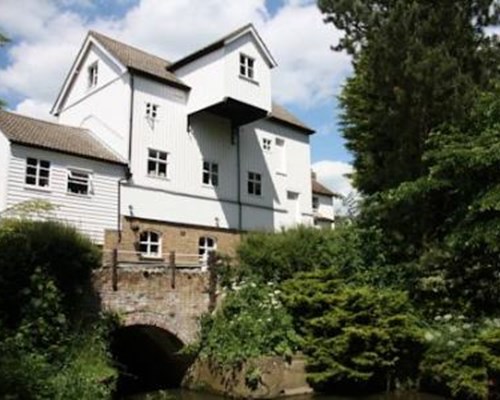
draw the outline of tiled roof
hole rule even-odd
[[[273,102],[271,112],[268,118],[276,120],[300,129],[304,131],[309,134],[313,134],[315,131],[311,128],[310,128],[301,121],[282,106],[279,105]]]
[[[108,149],[99,141],[86,129],[53,123],[40,120],[1,110],[0,111],[0,131],[6,136],[8,140],[14,143],[56,151],[92,159],[122,164],[126,164],[125,161]]]
[[[182,88],[189,89],[189,87],[167,69],[171,64],[169,61],[113,39],[94,31],[89,31],[89,35],[96,39],[102,46],[125,66],[130,69],[146,74],[170,83]]]
[[[312,192],[316,194],[327,196],[340,198],[342,196],[338,194],[333,192],[321,184],[316,180],[312,178]]]

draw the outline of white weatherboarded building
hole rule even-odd
[[[92,171],[93,183],[102,182],[109,190],[89,194],[72,220],[98,239],[104,230],[111,230],[120,210],[122,235],[120,246],[125,250],[136,251],[143,256],[161,257],[169,250],[203,253],[216,247],[229,251],[243,230],[277,230],[301,224],[310,225],[314,223],[311,199],[310,155],[309,136],[314,132],[284,109],[272,102],[271,71],[277,64],[253,26],[247,25],[211,44],[173,63],[94,32],[89,32],[65,81],[52,110],[61,124],[80,127],[78,132],[85,132],[113,157],[98,161],[94,158],[68,159],[69,155],[53,154],[52,163],[54,181],[72,166]],[[26,180],[27,159],[45,156],[37,150],[27,148],[16,153],[19,163],[10,162],[19,182]],[[0,209],[34,195],[22,184],[17,192],[9,183],[7,196],[0,196]],[[52,200],[63,209],[70,209],[75,196],[55,197],[55,188],[53,194],[40,190],[36,195]],[[0,138],[0,152],[14,152],[14,144],[2,143]],[[113,246],[117,237],[110,232],[106,245]],[[7,179],[0,175],[0,183],[12,180],[10,169]],[[91,223],[91,215],[102,215]],[[56,135],[64,135],[65,127]],[[119,164],[126,163],[126,172]]]

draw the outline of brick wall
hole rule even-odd
[[[122,220],[122,237],[119,247],[119,259],[131,262],[141,260],[136,247],[139,237],[140,232],[150,230],[161,234],[162,250],[165,261],[168,261],[168,255],[171,251],[175,251],[179,255],[178,259],[180,259],[185,255],[197,256],[198,252],[199,238],[203,236],[207,236],[215,239],[218,252],[231,256],[235,254],[235,250],[240,241],[240,233],[237,231],[218,228],[206,227],[200,227],[139,219],[135,219],[124,217]],[[104,253],[105,251],[105,265],[109,265],[110,252],[115,246],[118,240],[118,235],[116,231],[107,230],[105,234]]]
[[[137,325],[152,325],[166,330],[178,337],[184,343],[191,343],[196,339],[199,328],[199,317],[209,309],[209,273],[198,270],[176,270],[175,277],[175,285],[173,285],[172,271],[168,268],[135,267],[118,268],[117,290],[113,290],[112,283],[112,272],[110,268],[103,268],[94,272],[94,285],[100,296],[101,305],[104,310],[111,311],[118,314],[124,326]]]

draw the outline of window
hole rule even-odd
[[[68,170],[67,187],[67,192],[70,193],[78,194],[82,195],[86,195],[90,194],[91,190],[91,178],[90,173],[82,171],[72,170]]]
[[[280,138],[276,138],[275,143],[278,155],[278,172],[284,174],[286,174],[286,161],[285,144],[285,140]]]
[[[263,138],[262,143],[263,150],[268,151],[270,151],[271,150],[272,140],[268,138]]]
[[[159,106],[156,104],[152,104],[154,103],[147,102],[146,105],[146,117],[151,119],[155,119],[157,118]]]
[[[203,184],[215,186],[218,186],[218,164],[213,162],[204,161],[203,164],[203,171],[202,178]]]
[[[33,158],[27,158],[26,170],[25,183],[28,185],[40,187],[49,187],[50,169],[50,162]]]
[[[199,240],[199,250],[198,248],[199,255],[201,259],[206,259],[210,253],[216,250],[216,242],[214,238],[210,237],[200,237]]]
[[[167,178],[167,158],[168,154],[165,152],[157,150],[149,149],[148,158],[148,175],[158,177]]]
[[[312,206],[313,212],[317,212],[319,208],[319,198],[316,196],[312,196]]]
[[[246,55],[242,54],[240,54],[240,75],[242,76],[253,80],[254,78],[254,68],[255,60],[252,58]]]
[[[97,61],[96,61],[88,67],[88,87],[91,88],[96,86],[98,82],[98,65]]]
[[[248,193],[254,195],[261,196],[262,192],[262,178],[260,173],[250,172],[248,172],[248,183],[247,187]]]
[[[158,233],[151,231],[144,231],[140,233],[139,250],[142,256],[149,257],[161,257],[161,249],[160,236]]]

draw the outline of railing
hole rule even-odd
[[[131,269],[139,267],[154,268],[160,268],[171,271],[171,287],[175,289],[176,271],[180,269],[186,270],[187,269],[198,270],[202,272],[208,271],[214,276],[210,278],[211,286],[215,285],[212,281],[216,276],[212,274],[216,261],[216,257],[215,252],[210,252],[201,256],[198,254],[178,253],[174,251],[164,253],[160,256],[154,257],[145,256],[139,252],[115,249],[111,250],[104,250],[103,267],[111,267],[112,279],[112,286],[114,291],[118,290],[118,270],[121,268],[129,268]]]

